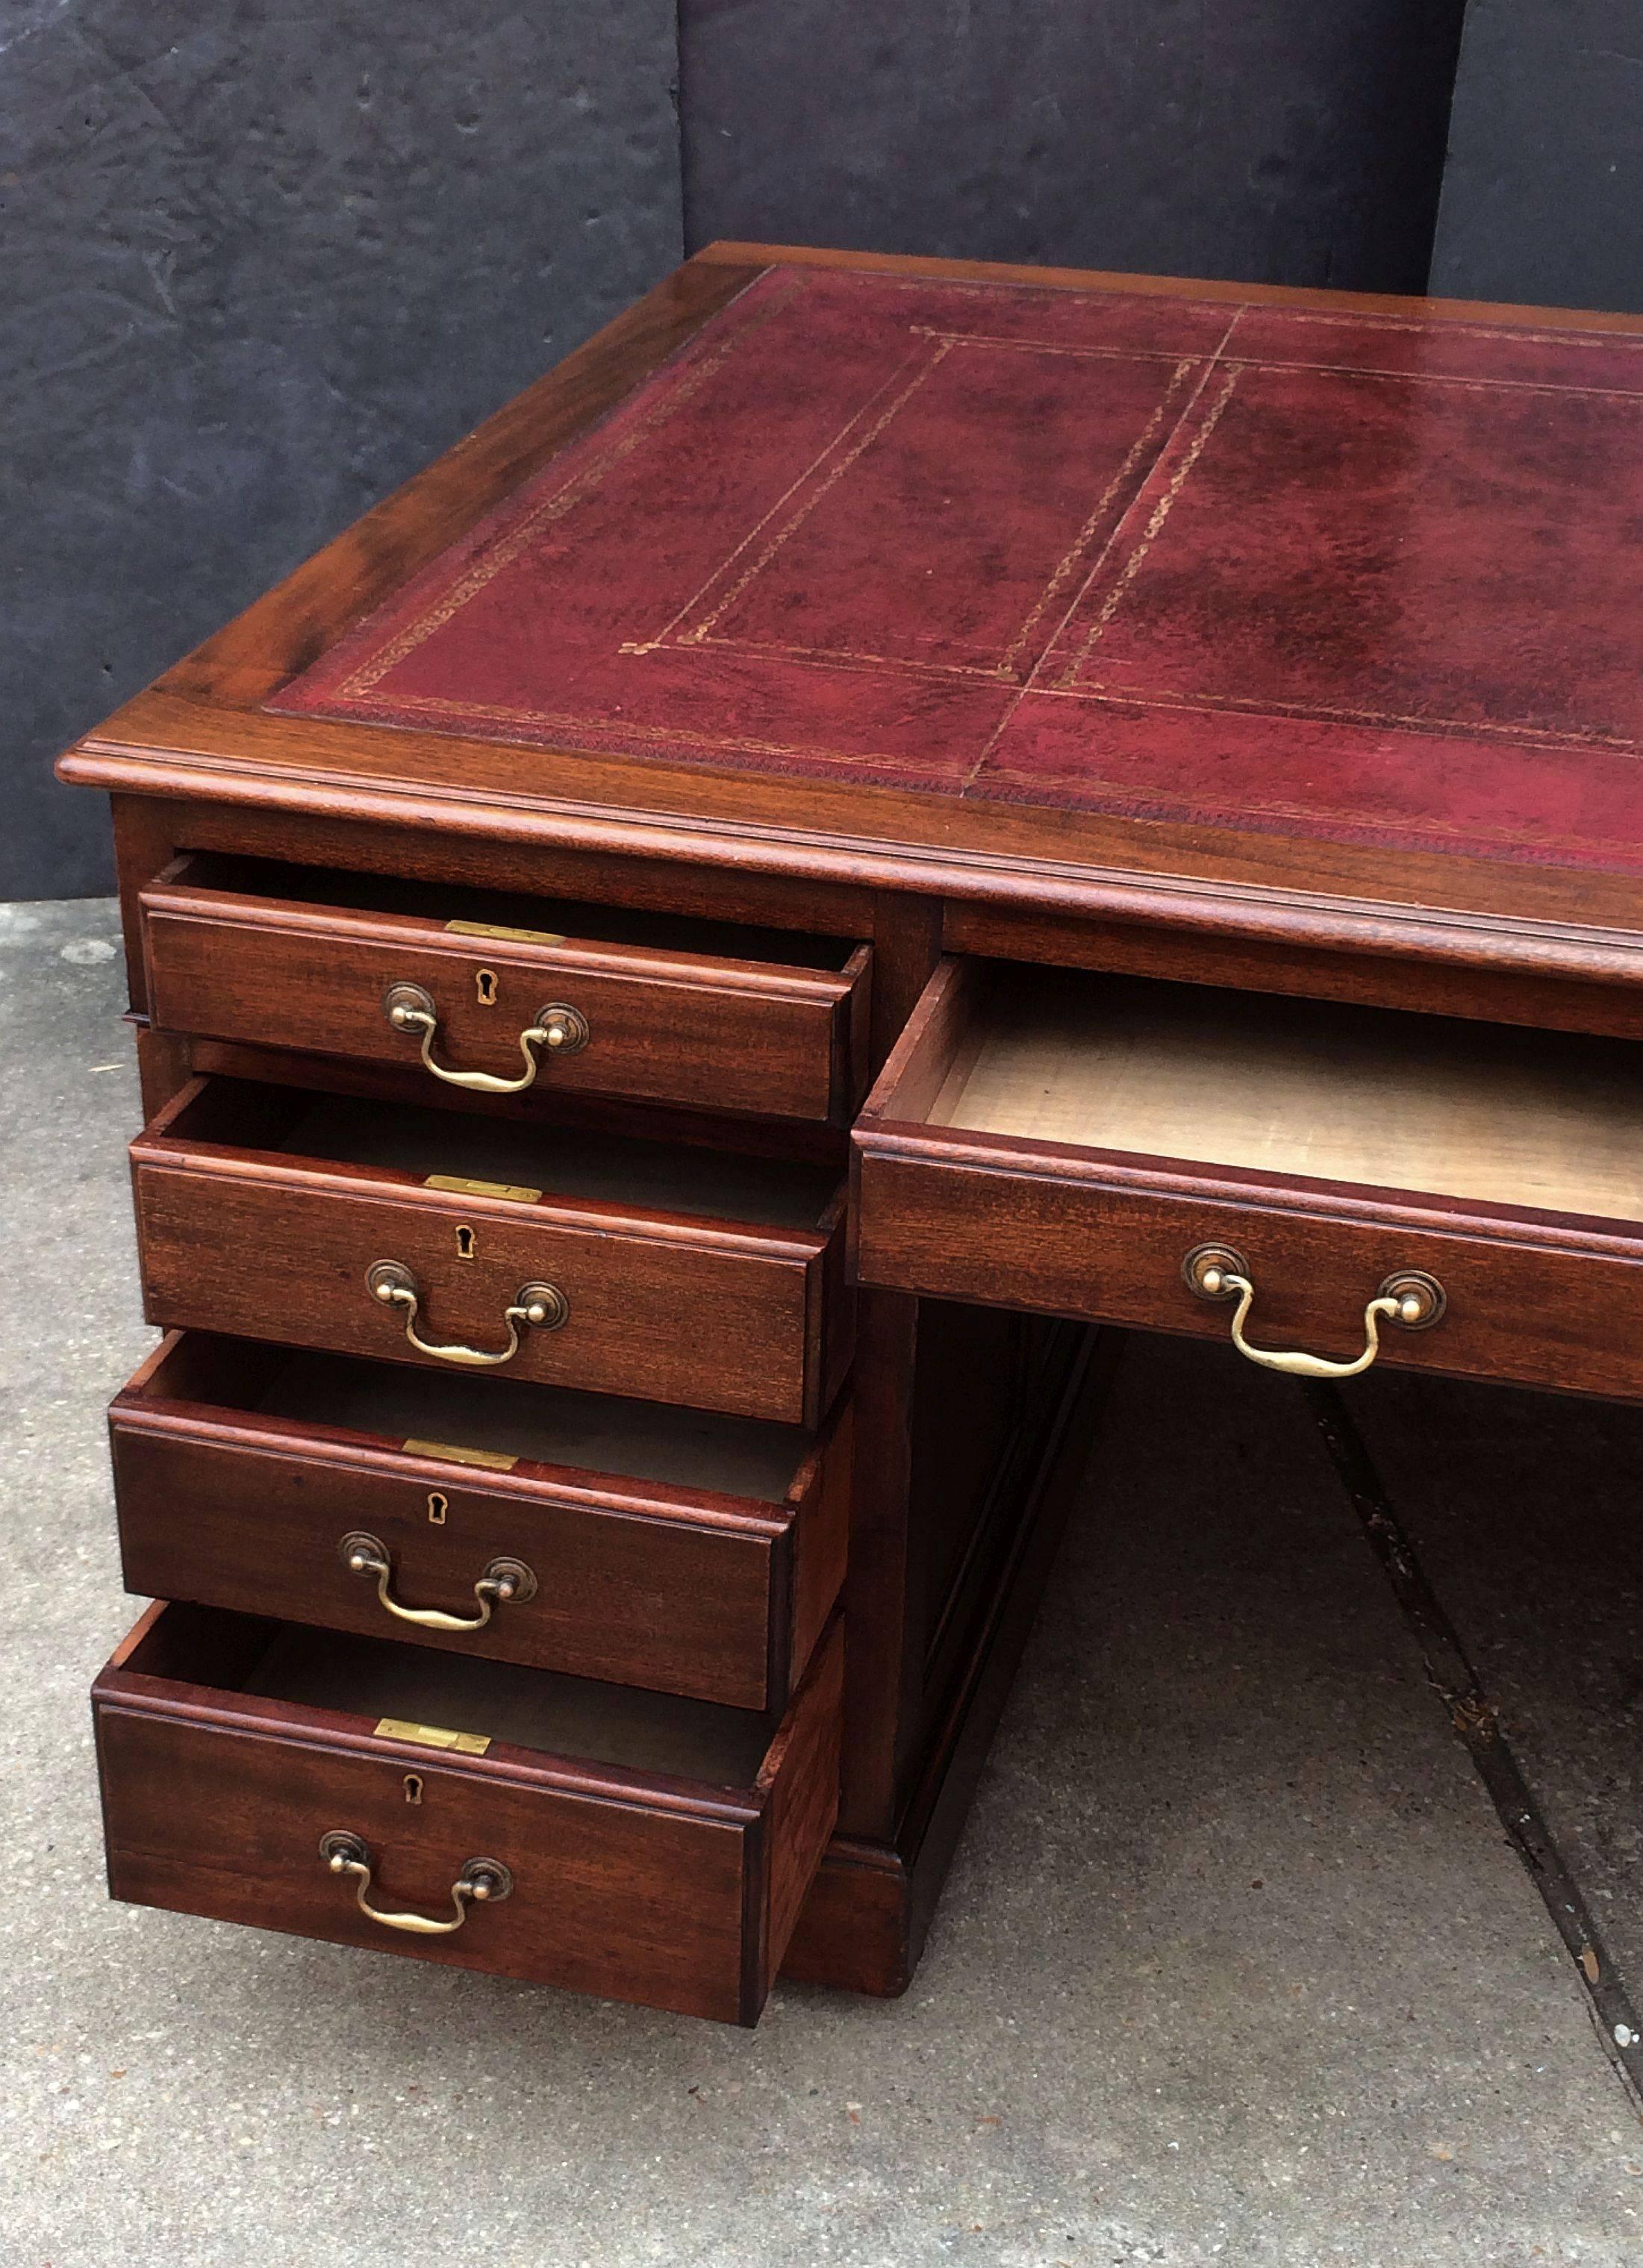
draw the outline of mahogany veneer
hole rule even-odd
[[[1084,978],[1048,987],[1036,974],[953,961],[938,971],[857,1124],[858,1269],[863,1281],[950,1297],[984,1279],[992,1300],[1109,1322],[1222,1337],[1227,1314],[1189,1288],[1183,1264],[1197,1247],[1218,1242],[1248,1263],[1261,1336],[1343,1359],[1361,1346],[1363,1306],[1400,1270],[1423,1270],[1442,1285],[1447,1304],[1429,1327],[1386,1333],[1380,1361],[1612,1395],[1643,1395],[1643,1050],[1622,1042],[1547,1042],[1544,1061],[1523,1064],[1521,1035],[1359,1010],[1300,1016],[1284,1001],[1180,999],[1181,988]]]
[[[369,1271],[384,1258],[404,1264],[420,1287],[423,1331],[488,1350],[505,1338],[504,1314],[524,1285],[544,1280],[563,1292],[568,1312],[556,1328],[526,1331],[510,1375],[814,1425],[830,1402],[849,1351],[851,1300],[842,1283],[844,1196],[827,1172],[592,1132],[481,1126],[444,1111],[389,1112],[211,1079],[189,1083],[130,1145],[146,1313],[162,1325],[252,1335],[398,1361],[431,1362],[407,1342],[402,1319],[372,1295]]]
[[[842,1399],[821,1436],[623,1400],[453,1376],[434,1381],[330,1356],[304,1357],[222,1339],[173,1334],[118,1395],[109,1411],[123,1567],[129,1590],[365,1634],[399,1635],[434,1646],[756,1710],[784,1705],[837,1597],[844,1568],[850,1496],[851,1402]],[[472,1616],[475,1583],[496,1557],[516,1559],[541,1578],[531,1597],[499,1604],[483,1629],[458,1632],[394,1623],[371,1581],[350,1571],[342,1545],[360,1530],[380,1541],[390,1561],[392,1594],[406,1604]]]
[[[320,1860],[326,1835],[357,1835],[374,1860],[376,1899],[438,1918],[463,1868],[477,1858],[499,1862],[513,1879],[506,1896],[481,1906],[459,1933],[391,1939],[399,1952],[726,2020],[753,2022],[768,1993],[836,1813],[842,1632],[836,1624],[787,1714],[767,1744],[758,1719],[696,1704],[665,1704],[535,1672],[527,1685],[492,1663],[452,1661],[382,1641],[313,1643],[311,1634],[274,1623],[171,1605],[151,1609],[100,1675],[93,1693],[114,1893],[142,1902],[352,1944],[379,1945],[383,1932]],[[477,1718],[503,1729],[475,1756],[435,1752],[382,1728],[435,1715]]]
[[[1633,319],[718,245],[87,736],[63,775],[113,791],[134,1019],[149,1124],[132,1148],[144,1289],[153,1319],[177,1330],[112,1417],[128,1579],[180,1602],[146,1618],[97,1690],[112,1877],[118,1896],[750,2021],[785,1959],[791,1974],[875,1992],[902,1989],[937,1893],[1083,1464],[1110,1357],[1089,1325],[1225,1330],[1228,1271],[1256,1284],[1245,1346],[1344,1362],[1383,1278],[1441,1285],[1381,1302],[1380,1358],[1574,1390],[1635,1395],[1643,1227],[1636,1190],[1634,1048],[1643,1039],[1643,323]],[[446,1933],[375,1920],[318,1838],[342,1830],[371,1847],[373,1894]],[[422,1352],[372,1264],[411,1272]],[[527,1282],[553,1285],[503,1353],[505,1312]],[[392,1644],[385,1601],[446,1614]],[[526,1563],[535,1585],[475,1588],[492,1560]]]
[[[505,1078],[520,1072],[517,1033],[561,998],[585,1020],[587,1039],[552,1062],[554,1091],[593,1092],[700,1108],[847,1121],[865,1086],[870,949],[812,942],[814,966],[785,962],[807,941],[649,917],[613,919],[609,909],[559,907],[448,889],[350,888],[353,878],[189,857],[140,893],[148,992],[156,1022],[177,1032],[371,1062],[415,1062],[417,1035],[396,1030],[382,1010],[394,984],[420,984],[438,1009],[439,1046],[456,1064]],[[735,957],[736,946],[778,956],[761,961]],[[575,924],[575,934],[555,936],[540,924]]]

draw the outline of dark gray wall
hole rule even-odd
[[[1643,8],[1639,0],[1472,0],[1462,53],[1431,289],[1452,296],[1643,312]]]
[[[1425,287],[1462,0],[903,0],[894,8],[852,0],[681,0],[687,242],[751,235],[886,249],[1417,292]]]
[[[645,289],[681,255],[673,0],[11,0],[0,10],[0,365],[9,404],[0,450],[0,763],[9,820],[0,836],[0,897],[70,895],[107,886],[107,821],[97,798],[57,788],[48,772],[55,751]]]

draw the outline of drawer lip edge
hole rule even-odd
[[[459,1488],[465,1493],[508,1496],[576,1513],[639,1521],[667,1527],[711,1527],[763,1543],[788,1534],[797,1513],[796,1498],[740,1498],[657,1482],[651,1495],[643,1478],[611,1473],[608,1480],[624,1486],[600,1487],[600,1469],[551,1465],[522,1457],[512,1472],[477,1467],[396,1449],[387,1439],[313,1426],[298,1418],[284,1432],[252,1413],[228,1412],[219,1405],[170,1399],[151,1401],[122,1389],[107,1408],[110,1431],[288,1462],[319,1462]],[[795,1464],[795,1485],[809,1462],[808,1453]]]
[[[672,1775],[643,1773],[551,1751],[528,1750],[498,1740],[481,1758],[375,1736],[367,1719],[302,1705],[269,1702],[259,1711],[257,1697],[109,1667],[99,1673],[91,1690],[94,1712],[171,1720],[207,1732],[257,1739],[323,1754],[355,1756],[458,1775],[483,1785],[501,1781],[529,1790],[639,1811],[663,1811],[741,1831],[763,1815],[769,1794],[762,1788],[721,1790]]]
[[[550,1191],[531,1204],[477,1194],[455,1197],[387,1168],[297,1158],[291,1153],[210,1144],[144,1128],[128,1145],[133,1169],[166,1171],[347,1197],[351,1201],[392,1205],[411,1204],[465,1219],[481,1218],[650,1243],[661,1241],[785,1263],[807,1264],[825,1250],[837,1225],[826,1222],[814,1230],[793,1230],[753,1223],[735,1223],[717,1216],[686,1216],[593,1200],[554,1199]],[[836,1212],[841,1201],[836,1192],[828,1211]]]
[[[330,1752],[407,1762],[484,1782],[494,1778],[548,1793],[582,1795],[642,1809],[661,1809],[742,1829],[763,1821],[784,1778],[785,1764],[801,1720],[828,1679],[836,1683],[843,1668],[844,1609],[836,1603],[817,1639],[810,1660],[775,1720],[766,1716],[763,1749],[750,1784],[726,1786],[497,1741],[481,1756],[426,1748],[376,1735],[372,1720],[350,1712],[282,1700],[131,1667],[132,1659],[160,1624],[180,1609],[158,1599],[144,1609],[92,1683],[93,1720],[110,1710]],[[258,1618],[231,1615],[224,1619],[254,1625]]]
[[[1084,1189],[1198,1198],[1233,1209],[1294,1214],[1499,1240],[1643,1260],[1643,1220],[1632,1225],[1613,1219],[1304,1176],[1265,1174],[1257,1169],[964,1130],[952,1135],[918,1122],[880,1120],[855,1130],[852,1140],[864,1166],[906,1163],[991,1175],[1027,1179]]]
[[[456,960],[472,961],[488,945],[486,957],[550,972],[571,970],[615,982],[667,984],[682,990],[724,989],[783,1005],[830,1011],[849,998],[870,973],[871,961],[856,965],[863,951],[871,955],[871,941],[854,940],[844,967],[836,971],[668,948],[566,936],[562,945],[455,936],[431,917],[307,905],[305,902],[213,891],[208,886],[155,880],[136,894],[145,922],[154,917],[263,934],[270,931],[409,951],[430,950]]]

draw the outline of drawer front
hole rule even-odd
[[[483,1471],[432,1455],[397,1454],[309,1431],[127,1391],[111,1408],[110,1423],[123,1571],[129,1591],[416,1643],[754,1710],[784,1706],[836,1597],[843,1574],[849,1489],[848,1404],[839,1412],[785,1505],[702,1497],[589,1475],[553,1479]],[[402,1607],[471,1621],[490,1609],[480,1628],[450,1631],[395,1618],[380,1593]],[[379,1545],[389,1574],[350,1565],[346,1540],[364,1536]],[[498,1563],[512,1590],[479,1597],[475,1588]]]
[[[437,922],[407,917],[348,913],[158,881],[142,894],[151,1019],[171,1032],[408,1067],[422,1063],[423,1026],[395,1027],[385,1004],[394,987],[419,988],[436,1022],[428,1056],[440,1069],[518,1082],[537,1064],[532,1084],[712,1110],[845,1123],[866,1086],[869,948],[860,947],[837,973],[620,946],[455,933]],[[547,1007],[573,1010],[557,1046],[519,1045]]]
[[[974,1300],[983,1285],[989,1303],[1226,1339],[1230,1305],[1195,1296],[1183,1276],[1183,1262],[1200,1245],[1225,1246],[1244,1261],[1256,1289],[1246,1334],[1257,1349],[1301,1350],[1330,1360],[1353,1360],[1366,1347],[1364,1308],[1389,1279],[1414,1270],[1437,1279],[1447,1298],[1441,1318],[1428,1329],[1381,1328],[1379,1360],[1391,1365],[1603,1395],[1643,1394],[1643,1244],[1505,1219],[1455,1220],[1393,1199],[1298,1195],[1295,1190],[1128,1171],[1064,1159],[1015,1160],[954,1145],[939,1156],[891,1136],[859,1161],[859,1272],[862,1282],[937,1296]]]
[[[111,1891],[114,1897],[726,2021],[754,2021],[776,1970],[836,1813],[840,1644],[836,1631],[778,1737],[770,1786],[742,1800],[705,1790],[651,1788],[597,1767],[533,1767],[514,1749],[504,1758],[446,1759],[433,1750],[339,1729],[352,1723],[267,1703],[110,1668],[94,1694]],[[327,1870],[320,1838],[339,1834],[359,1838],[373,1867],[369,1896],[387,1910],[448,1919],[453,1884],[476,1859],[500,1863],[512,1880],[505,1898],[468,1904],[461,1927],[444,1936],[397,1931],[360,1911],[350,1880]]]
[[[525,1285],[545,1282],[564,1295],[565,1319],[556,1328],[521,1327],[509,1373],[520,1378],[814,1425],[844,1359],[849,1303],[842,1295],[839,1236],[708,1229],[669,1217],[623,1219],[403,1186],[396,1194],[359,1194],[347,1178],[296,1172],[270,1160],[178,1160],[140,1141],[133,1148],[135,1196],[146,1311],[151,1322],[438,1367],[407,1341],[402,1311],[372,1296],[366,1276],[382,1260],[408,1271],[418,1292],[417,1331],[431,1344],[494,1352],[507,1345],[507,1314]]]
[[[1643,1227],[1476,1197],[1425,1196],[1248,1164],[1198,1163],[1038,1136],[1038,1127],[1114,1126],[1104,1089],[1172,1062],[1134,1016],[1104,1056],[1092,1053],[1087,998],[1075,1016],[1061,1003],[1046,1023],[1057,1050],[1015,1053],[1013,1089],[998,1067],[1034,1004],[1012,973],[947,960],[934,975],[853,1130],[858,1278],[898,1290],[1223,1338],[1241,1329],[1245,1353],[1310,1356],[1289,1370],[1384,1363],[1607,1395],[1643,1394]],[[1465,1034],[1432,1036],[1426,1019],[1375,1035],[1379,1070],[1369,1102],[1344,1107],[1328,1030],[1273,1054],[1290,1095],[1276,1130],[1291,1154],[1331,1120],[1351,1131],[1331,1155],[1385,1155],[1358,1138],[1360,1109],[1396,1116],[1401,1072],[1408,1067],[1417,1105],[1434,1054],[1464,1064]],[[1452,1152],[1508,1152],[1522,1125],[1517,1088],[1485,1061],[1474,1092],[1451,1080]],[[1149,1118],[1160,1138],[1192,1137],[1213,1094],[1172,1074]],[[1223,1284],[1189,1285],[1190,1261],[1208,1248],[1254,1289],[1247,1305]],[[1366,1312],[1403,1278],[1413,1304],[1403,1313]],[[993,1050],[984,1116],[969,1084]],[[1541,1101],[1541,1151],[1557,1157]],[[1361,1089],[1362,1035],[1337,1042],[1342,1056],[1357,1048]],[[1587,1144],[1602,1163],[1610,1130]],[[1262,1113],[1272,1123],[1271,1088],[1258,1087]],[[1585,1093],[1602,1089],[1586,1065]]]

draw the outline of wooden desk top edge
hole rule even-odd
[[[1640,317],[726,242],[710,246],[72,747],[58,765],[61,777],[122,793],[188,799],[598,849],[1116,919],[1626,983],[1643,979],[1643,928],[1635,882],[1622,875],[1015,805],[974,807],[914,791],[688,770],[588,752],[536,750],[536,783],[522,792],[505,745],[360,723],[269,714],[259,704],[576,436],[603,416],[771,265],[802,265],[1087,292],[1181,295],[1245,305],[1417,314],[1424,320],[1643,335]]]

